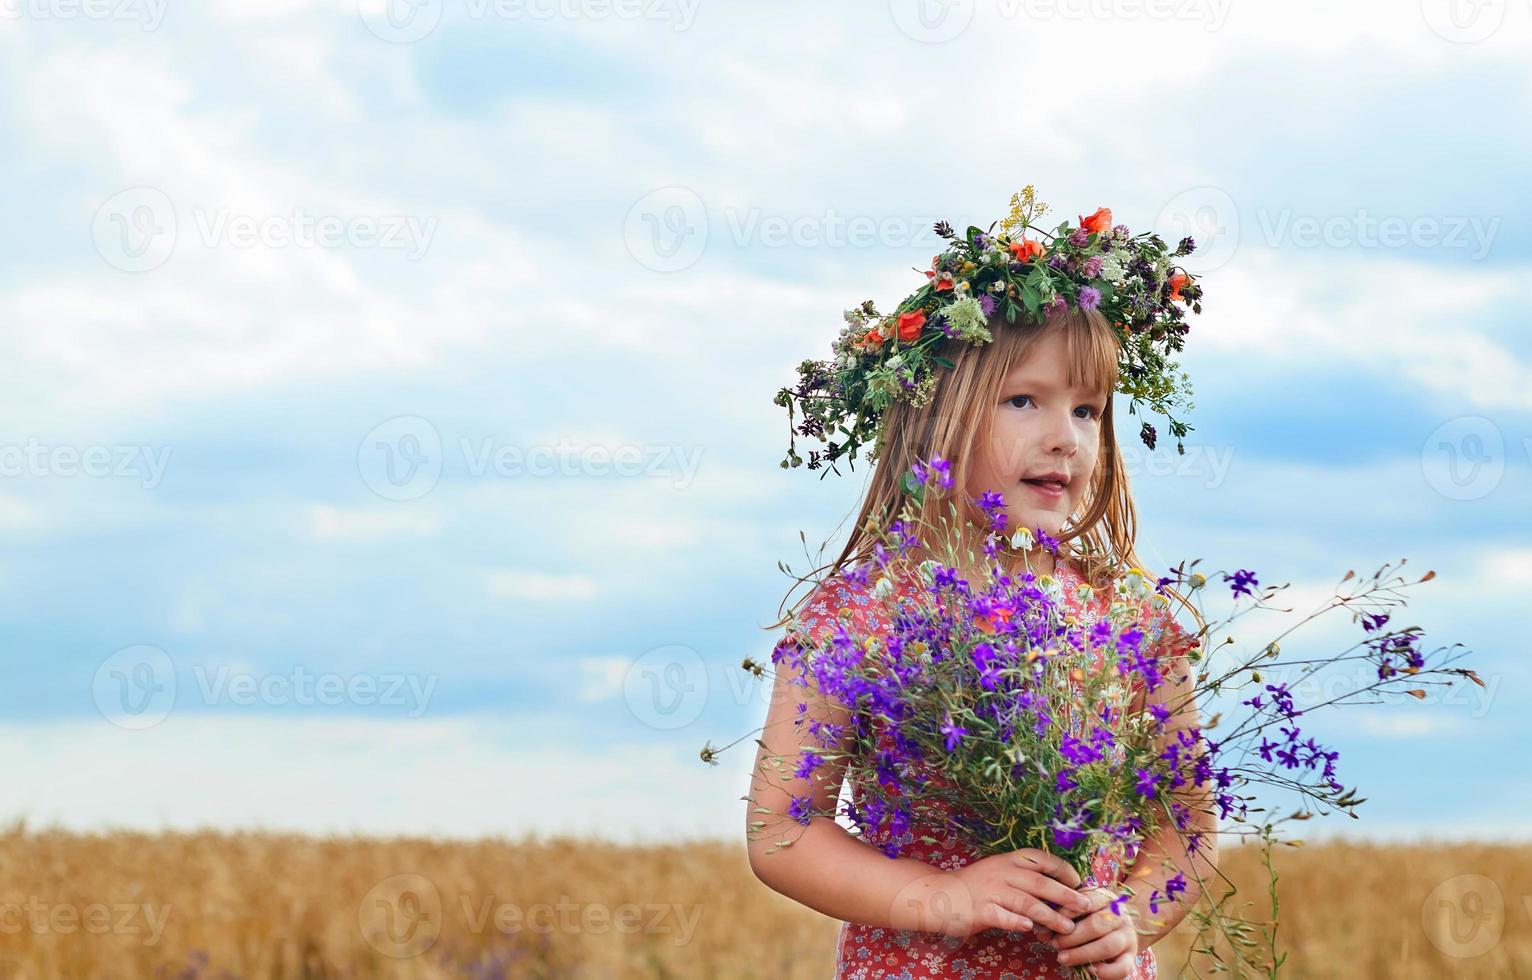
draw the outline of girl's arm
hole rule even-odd
[[[1190,780],[1174,794],[1190,812],[1183,832],[1166,813],[1155,831],[1145,837],[1127,873],[1135,894],[1128,904],[1133,907],[1140,936],[1140,949],[1149,946],[1174,930],[1204,893],[1201,885],[1215,875],[1218,856],[1217,819],[1213,812],[1213,796],[1210,782],[1198,788]],[[1143,694],[1147,704],[1160,703],[1172,709],[1157,747],[1160,752],[1176,741],[1178,731],[1199,728],[1200,718],[1194,694],[1194,667],[1182,651],[1191,642],[1184,630],[1167,612],[1162,660],[1165,679],[1154,691]],[[1168,882],[1178,874],[1186,889],[1173,899],[1166,899]],[[1187,835],[1197,834],[1198,848],[1189,853]],[[1150,912],[1151,899],[1157,891],[1156,912]]]
[[[1073,922],[1044,902],[1088,909],[1088,900],[1076,890],[1080,877],[1058,857],[1029,849],[985,858],[957,871],[942,871],[914,858],[891,858],[849,833],[831,817],[814,815],[807,826],[785,817],[794,796],[809,796],[816,812],[835,812],[845,770],[844,762],[827,758],[808,779],[795,774],[801,749],[810,748],[826,756],[849,750],[849,738],[840,745],[821,746],[807,728],[811,719],[849,727],[850,711],[806,686],[807,682],[785,656],[779,664],[752,777],[751,804],[746,810],[749,862],[758,879],[774,890],[830,917],[871,926],[959,936],[992,927],[1023,931],[1042,925],[1072,932]],[[808,704],[802,727],[796,726],[799,703]],[[765,820],[762,830],[750,830],[749,822]],[[757,814],[756,806],[769,809],[771,814]]]
[[[785,657],[778,665],[771,700],[752,775],[751,805],[747,810],[747,821],[766,820],[766,828],[749,833],[749,860],[756,877],[774,890],[831,917],[874,926],[937,932],[927,911],[941,904],[941,872],[922,861],[890,857],[857,839],[831,817],[815,815],[806,827],[785,817],[794,796],[808,795],[816,812],[835,811],[845,770],[844,761],[828,758],[807,780],[795,777],[796,760],[804,747],[827,754],[846,752],[850,737],[838,745],[821,748],[807,730],[809,719],[849,727],[850,712],[805,688],[803,678]],[[798,703],[809,705],[802,727],[796,726]],[[778,841],[791,840],[790,846],[772,849]],[[769,808],[770,814],[757,814],[755,807]]]

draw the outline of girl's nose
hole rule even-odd
[[[1049,423],[1046,434],[1046,442],[1050,451],[1060,450],[1072,453],[1079,449],[1079,435],[1068,414],[1062,415],[1050,414]]]

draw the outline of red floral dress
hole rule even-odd
[[[842,926],[837,946],[836,977],[848,980],[924,980],[928,978],[1023,980],[1072,980],[1072,968],[1058,964],[1056,949],[1033,934],[990,929],[961,940],[939,934],[899,930],[848,922]],[[835,630],[837,614],[848,609],[857,628],[886,631],[889,625],[882,617],[882,604],[865,588],[835,576],[820,585],[797,614],[798,630],[815,641]],[[930,822],[914,821],[900,839],[900,856],[914,858],[944,870],[957,870],[981,855],[947,828]],[[1087,607],[1074,594],[1082,579],[1071,563],[1060,560],[1057,575],[1067,607],[1087,629],[1101,613],[1106,598],[1098,592]],[[1124,875],[1123,856],[1103,847],[1095,854],[1086,886],[1119,883]],[[1146,644],[1165,644],[1164,629],[1185,637],[1185,630],[1170,615],[1159,616]],[[1155,980],[1158,971],[1152,949],[1140,949],[1133,980]],[[873,846],[887,843],[887,831],[869,832],[864,839]],[[861,805],[861,794],[853,784],[851,798]],[[919,839],[925,835],[937,842],[929,845]]]

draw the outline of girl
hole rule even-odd
[[[1140,564],[1134,550],[1134,509],[1114,428],[1112,394],[1118,383],[1120,341],[1100,310],[1057,304],[1040,321],[989,315],[993,342],[977,345],[953,340],[940,348],[951,364],[925,405],[894,401],[882,419],[875,466],[853,535],[827,577],[795,614],[778,623],[815,642],[834,631],[836,615],[848,612],[858,628],[887,630],[869,590],[837,574],[845,565],[867,559],[875,542],[867,524],[885,526],[906,500],[899,481],[918,460],[949,459],[956,498],[925,497],[920,518],[933,523],[953,498],[967,506],[967,526],[957,528],[977,555],[984,522],[973,500],[986,490],[1003,495],[1009,532],[1037,528],[1058,540],[1056,555],[1039,544],[1006,558],[1014,575],[1027,569],[1059,579],[1071,611],[1084,623],[1103,612],[1113,580]],[[983,858],[941,825],[911,826],[893,860],[876,848],[888,840],[854,836],[833,819],[816,815],[788,847],[765,853],[782,834],[754,835],[748,846],[752,869],[766,886],[842,921],[835,976],[848,978],[1067,977],[1082,964],[1106,980],[1157,976],[1151,945],[1172,929],[1199,895],[1193,890],[1150,915],[1149,896],[1180,870],[1188,883],[1206,879],[1217,856],[1211,845],[1216,825],[1203,798],[1187,796],[1194,817],[1185,831],[1206,842],[1191,852],[1173,826],[1146,839],[1126,865],[1103,848],[1085,882],[1059,858],[1034,848]],[[781,662],[756,761],[752,798],[776,814],[786,813],[793,795],[810,795],[817,811],[834,810],[845,767],[824,766],[807,780],[774,775],[768,760],[795,755],[803,739],[794,725],[797,704],[810,701],[810,717],[837,725],[851,721],[846,707],[802,696],[807,680]],[[1185,654],[1193,642],[1163,606],[1145,610],[1168,683],[1134,698],[1179,704],[1170,732],[1198,724]],[[1107,906],[1129,874],[1135,895],[1117,916]],[[1091,584],[1093,599],[1079,600],[1075,588]]]

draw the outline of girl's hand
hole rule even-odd
[[[932,931],[962,939],[992,927],[1024,933],[1040,926],[1068,936],[1079,928],[1069,916],[1087,914],[1092,908],[1091,899],[1077,890],[1082,878],[1063,859],[1038,849],[1028,848],[979,859],[960,869],[941,873],[925,907]]]
[[[1039,935],[1060,951],[1060,963],[1069,966],[1089,965],[1094,973],[1103,980],[1125,980],[1133,975],[1138,949],[1138,936],[1132,918],[1111,912],[1110,904],[1117,896],[1106,889],[1092,888],[1087,893],[1091,901],[1091,910],[1074,922],[1074,930],[1053,936],[1060,930],[1038,930]]]

